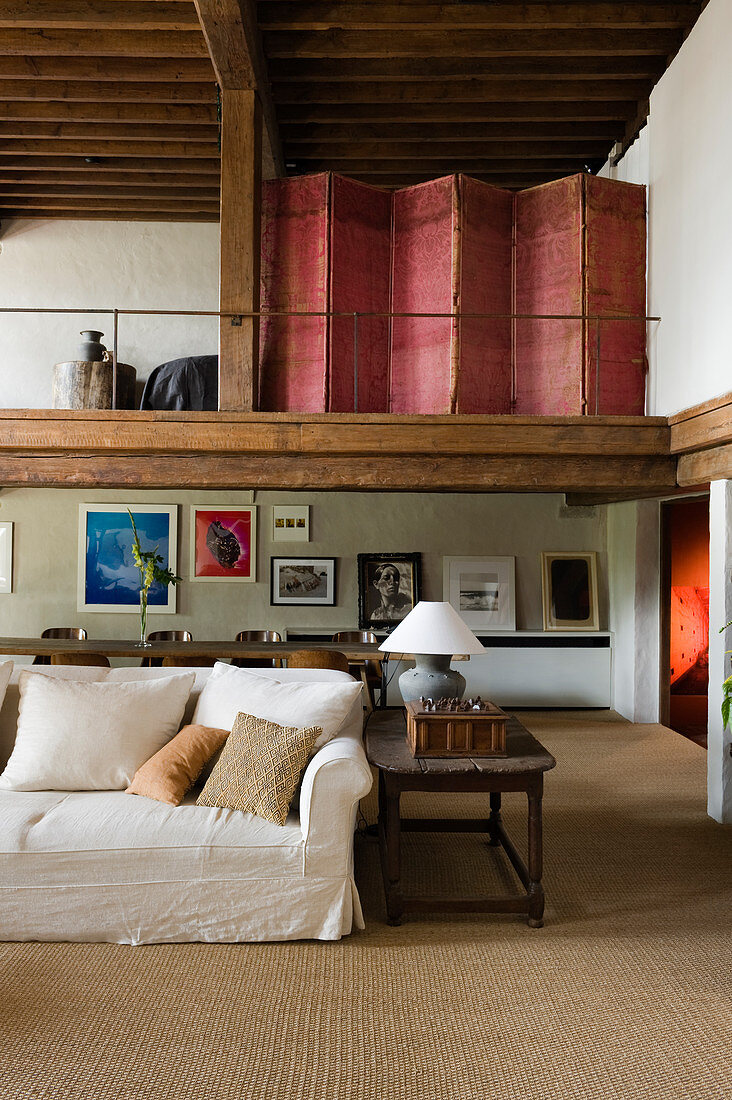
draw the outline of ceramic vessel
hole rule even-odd
[[[81,361],[98,362],[102,361],[106,348],[100,341],[104,333],[96,330],[81,330],[80,335],[84,338],[77,348],[76,359]]]

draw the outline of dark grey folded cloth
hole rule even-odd
[[[145,384],[140,409],[145,410],[175,410],[216,411],[218,407],[218,355],[213,355],[185,357],[164,363],[154,368]]]

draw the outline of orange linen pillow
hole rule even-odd
[[[230,734],[228,730],[200,725],[187,725],[169,742],[137,770],[126,793],[136,794],[176,806],[180,804],[187,791],[195,782],[207,762],[223,745]]]

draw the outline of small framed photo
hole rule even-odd
[[[596,552],[542,552],[542,589],[543,623],[545,630],[599,630]]]
[[[443,561],[443,599],[450,603],[472,630],[501,630],[514,631],[516,622],[515,603],[515,557],[480,558],[476,557],[445,557]]]
[[[309,542],[309,506],[304,506],[273,506],[273,526],[272,537],[273,541],[292,541]]]
[[[335,604],[335,558],[291,557],[271,557],[270,605],[314,605],[331,606]]]
[[[225,581],[256,582],[256,507],[207,506],[191,508],[191,579],[195,581]]]
[[[404,619],[420,599],[421,583],[421,555],[417,553],[366,553],[358,555],[359,629],[389,628]]]
[[[7,594],[12,592],[13,545],[13,522],[0,522],[0,594]]]
[[[77,593],[77,611],[139,613],[140,574],[132,554],[133,532],[128,509],[133,515],[143,551],[156,550],[163,560],[163,565],[175,572],[177,563],[177,506],[155,505],[79,504],[79,523]],[[174,614],[176,606],[176,586],[155,583],[149,590],[148,604],[150,612]]]

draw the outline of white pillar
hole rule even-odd
[[[732,627],[720,632],[732,618],[732,480],[714,481],[710,486],[710,556],[709,671],[708,751],[707,762],[708,813],[715,821],[732,823],[732,730],[723,728],[721,718],[722,682],[731,672],[731,656],[725,651],[732,650]]]

